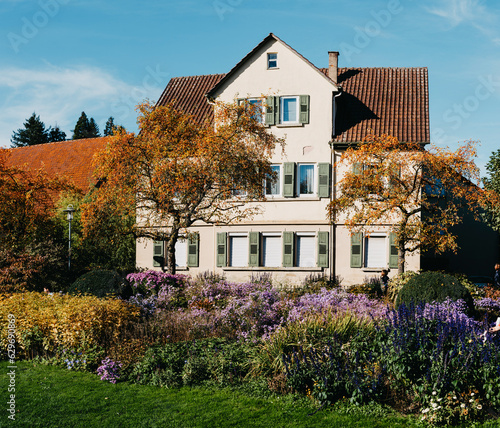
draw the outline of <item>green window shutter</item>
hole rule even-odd
[[[225,267],[227,264],[227,233],[223,232],[221,233],[217,233],[217,267]]]
[[[249,235],[249,266],[251,267],[255,267],[259,266],[259,250],[260,236],[259,232],[250,232]]]
[[[294,263],[294,236],[294,232],[283,232],[283,267],[293,267]]]
[[[199,267],[199,235],[200,234],[196,233],[191,235],[190,236],[188,240],[188,259],[187,263],[188,267]]]
[[[295,193],[295,163],[291,162],[283,163],[283,197],[294,197]]]
[[[268,96],[266,99],[266,105],[265,124],[268,125],[273,125],[276,123],[275,118],[275,97],[273,96]]]
[[[299,98],[300,109],[299,112],[299,119],[300,123],[304,124],[308,124],[309,122],[309,95],[300,95]]]
[[[280,97],[274,97],[274,101],[275,119],[275,124],[279,124],[280,122]]]
[[[398,268],[398,248],[396,240],[396,234],[394,233],[390,233],[389,238],[390,245],[389,262],[389,268],[394,269]]]
[[[329,232],[326,232],[318,232],[318,267],[323,267],[327,268],[329,265]]]
[[[363,241],[363,234],[360,232],[351,234],[351,268],[362,268]]]
[[[156,267],[163,267],[165,264],[164,242],[165,241],[154,241],[153,244],[153,266]]]
[[[359,163],[357,162],[353,164],[352,170],[353,174],[358,175],[360,175],[362,171],[362,163]]]
[[[318,166],[319,177],[318,188],[318,196],[321,198],[326,198],[330,196],[330,187],[331,165],[328,163],[319,163]]]

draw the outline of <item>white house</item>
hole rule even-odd
[[[285,154],[276,153],[271,160],[279,178],[275,183],[265,183],[266,200],[261,214],[248,221],[227,226],[197,224],[190,230],[197,233],[198,239],[178,242],[176,256],[179,270],[187,270],[192,275],[207,271],[223,273],[231,280],[247,280],[250,276],[264,273],[271,274],[277,281],[298,283],[311,274],[342,277],[344,284],[360,283],[368,276],[377,275],[385,267],[397,268],[397,252],[387,226],[382,224],[368,236],[350,233],[342,223],[330,224],[326,207],[335,194],[336,178],[342,171],[334,171],[333,166],[348,145],[358,143],[368,134],[390,134],[404,142],[430,143],[427,68],[338,68],[338,52],[324,53],[329,68],[318,68],[287,44],[271,33],[226,74],[180,77],[171,79],[158,102],[159,106],[175,99],[178,107],[194,115],[199,121],[214,117],[208,99],[218,99],[229,102],[243,98],[266,106],[261,120],[278,136],[286,136]],[[137,243],[137,267],[161,269],[165,253],[163,243],[141,239]],[[407,258],[407,270],[421,269],[423,259],[418,253]]]

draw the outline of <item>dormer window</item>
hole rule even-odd
[[[277,61],[277,53],[268,53],[267,56],[267,65],[268,69],[273,69],[278,68]]]

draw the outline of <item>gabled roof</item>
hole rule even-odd
[[[270,41],[274,41],[279,43],[283,45],[309,65],[314,70],[324,77],[331,83],[334,88],[337,88],[337,85],[332,80],[313,64],[294,49],[278,37],[272,33],[271,33],[265,38],[250,52],[227,73],[207,94],[208,98],[216,98],[218,89],[238,71],[248,60],[248,59],[264,45]]]
[[[92,173],[93,169],[92,162],[94,154],[99,150],[104,149],[110,137],[102,137],[98,138],[72,140],[15,148],[9,149],[10,155],[7,160],[7,165],[21,167],[30,170],[40,169],[42,165],[49,176],[54,177],[65,177],[75,186],[85,192],[92,186]]]
[[[430,143],[429,116],[428,77],[427,67],[422,68],[338,68],[338,82],[344,91],[337,98],[337,111],[334,141],[338,143],[353,143],[361,141],[368,134],[389,134],[404,142]],[[213,122],[213,114],[212,107],[208,102],[205,95],[227,75],[221,74],[199,76],[177,77],[170,80],[157,105],[162,105],[175,100],[178,108],[193,115],[198,122],[206,120]],[[326,75],[328,69],[319,69]]]

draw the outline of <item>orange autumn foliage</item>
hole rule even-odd
[[[167,263],[170,272],[175,273],[175,244],[180,234],[196,222],[227,224],[250,217],[258,211],[258,207],[247,203],[263,199],[263,181],[272,173],[270,157],[277,145],[283,145],[283,141],[269,132],[267,128],[254,118],[254,112],[247,104],[239,105],[215,102],[215,125],[197,123],[192,116],[177,110],[174,103],[156,107],[146,102],[138,106],[140,133],[121,133],[115,136],[104,151],[95,160],[95,174],[103,183],[96,193],[93,201],[85,206],[82,213],[84,233],[91,233],[100,220],[103,207],[115,217],[123,218],[137,214],[137,220],[131,229],[135,236],[166,241]]]
[[[497,196],[479,187],[480,181],[479,171],[474,162],[476,155],[475,143],[471,141],[467,142],[454,151],[433,146],[428,149],[417,143],[401,143],[395,138],[387,135],[367,137],[364,142],[347,149],[335,167],[345,172],[338,182],[337,195],[329,205],[329,215],[334,219],[343,221],[350,230],[373,230],[373,226],[382,224],[389,225],[392,231],[396,234],[399,272],[404,272],[405,254],[418,250],[432,249],[438,253],[450,250],[456,252],[458,248],[455,235],[452,228],[462,221],[465,209],[478,217],[486,202]]]

